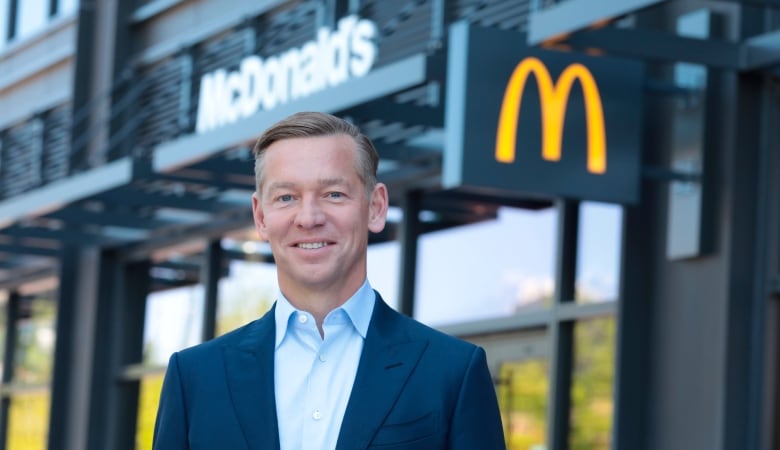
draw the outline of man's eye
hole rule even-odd
[[[286,194],[278,197],[278,200],[282,202],[288,202],[292,200],[292,195]]]
[[[339,198],[343,197],[343,194],[340,192],[331,192],[327,195],[331,198]]]

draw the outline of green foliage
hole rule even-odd
[[[611,448],[613,409],[615,322],[613,318],[577,322],[575,330],[575,355],[573,380],[571,390],[571,409],[570,450],[607,450]]]
[[[499,376],[500,381],[497,392],[498,398],[503,420],[508,450],[531,450],[539,445],[543,445],[546,439],[545,417],[548,389],[547,364],[545,360],[535,359],[507,362],[501,365]]]
[[[576,322],[574,341],[574,369],[570,394],[571,400],[569,446],[570,450],[608,450],[611,444],[613,404],[615,322],[612,318]],[[508,450],[534,450],[546,448],[546,416],[549,393],[549,378],[547,361],[542,358],[504,362],[500,369],[497,393],[506,435]]]

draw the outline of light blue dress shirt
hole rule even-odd
[[[323,324],[324,338],[320,336],[314,317],[310,313],[296,310],[282,294],[278,294],[275,312],[276,334],[275,361],[275,393],[281,450],[322,450],[335,448],[343,418],[354,382],[365,338],[375,303],[375,294],[367,279],[356,293],[340,307],[330,312],[325,318]]]

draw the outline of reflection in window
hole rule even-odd
[[[548,307],[554,292],[554,265],[557,212],[553,209],[529,210],[501,207],[495,220],[421,235],[419,243],[418,269],[415,318],[424,322],[439,325],[506,316]]]
[[[576,287],[576,300],[580,303],[586,303],[608,301],[613,301],[617,299],[619,286],[622,230],[622,210],[620,206],[608,204],[591,202],[583,202],[580,206],[580,221],[578,241]]]
[[[22,302],[21,316],[17,324],[17,335],[13,379],[15,383],[40,385],[49,383],[52,376],[55,335],[56,303],[47,297],[35,297],[33,298],[24,298]]]
[[[528,359],[502,363],[499,370],[499,382],[497,388],[497,395],[501,412],[507,446],[507,450],[541,450],[545,448],[546,436],[546,419],[547,395],[549,390],[547,361],[543,359]]]
[[[604,318],[576,322],[574,334],[574,368],[572,377],[569,449],[574,450],[609,450],[611,446],[612,425],[614,404],[613,399],[615,331],[615,318]]]
[[[139,402],[138,406],[137,425],[135,450],[150,450],[152,447],[152,441],[157,410],[159,403],[159,397],[164,377],[163,373],[147,375],[140,380]]]
[[[151,365],[165,365],[172,353],[200,342],[202,334],[203,314],[203,285],[192,285],[151,293],[147,298],[144,331],[143,363]]]
[[[219,284],[217,314],[216,335],[221,335],[260,317],[269,310],[274,301],[278,290],[275,265],[270,263],[238,261],[231,261],[230,266],[229,276],[220,280]]]
[[[23,38],[42,30],[45,26],[48,20],[50,0],[25,0],[18,3],[16,22],[16,34],[15,38]]]

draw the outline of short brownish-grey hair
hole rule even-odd
[[[256,188],[258,195],[260,195],[264,173],[265,157],[265,152],[274,142],[295,138],[346,135],[351,137],[356,144],[357,152],[357,165],[356,170],[369,196],[377,183],[377,171],[379,160],[379,155],[372,141],[355,125],[334,115],[318,112],[299,112],[281,120],[267,129],[259,138],[254,147]]]

